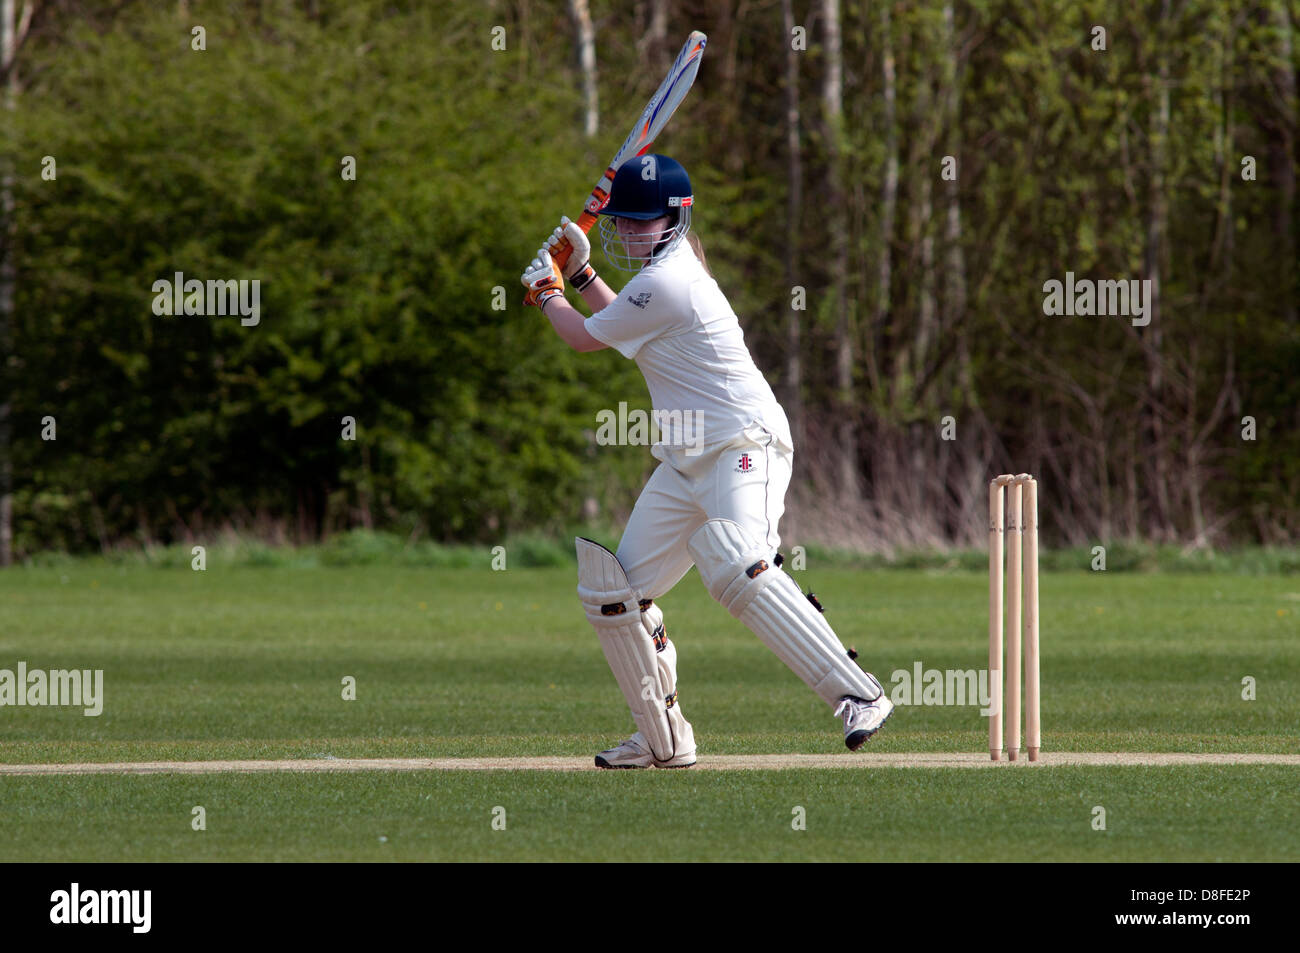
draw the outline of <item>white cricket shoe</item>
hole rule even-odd
[[[849,750],[856,751],[872,736],[876,733],[892,713],[895,706],[883,692],[875,701],[869,702],[863,699],[851,696],[844,696],[835,711],[835,715],[843,717],[845,728],[845,743]]]
[[[595,758],[595,765],[600,768],[619,769],[629,769],[654,767],[665,768],[683,768],[692,766],[697,762],[693,744],[690,750],[676,755],[668,761],[656,761],[643,734],[639,731],[617,746],[599,753]]]

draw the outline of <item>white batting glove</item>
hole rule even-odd
[[[566,217],[561,217],[561,223],[547,240],[547,248],[553,256],[557,257],[560,249],[567,245],[572,247],[572,251],[563,268],[563,276],[571,282],[576,290],[580,292],[597,276],[589,262],[591,250],[589,240],[581,228]]]
[[[554,264],[548,251],[544,248],[538,251],[537,255],[521,275],[521,281],[527,290],[524,305],[535,305],[544,309],[545,302],[554,297],[563,297],[564,282],[558,267]]]

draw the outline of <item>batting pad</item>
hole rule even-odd
[[[878,682],[855,664],[829,625],[799,589],[798,585],[779,567],[768,561],[766,549],[735,521],[711,518],[689,539],[688,548],[711,595],[758,636],[800,678],[833,708],[846,695],[873,701],[884,692]]]
[[[621,564],[612,552],[591,540],[579,537],[576,541],[579,570],[578,592],[589,620],[596,629],[602,649],[632,712],[635,723],[658,760],[667,761],[677,755],[677,744],[667,703],[673,699],[675,687],[664,675],[672,666],[661,666],[653,636]],[[653,621],[657,627],[663,621],[661,612]]]

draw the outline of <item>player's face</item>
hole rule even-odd
[[[664,237],[663,233],[668,227],[668,215],[653,220],[642,221],[618,217],[615,222],[618,233],[629,256],[635,259],[645,259],[650,257],[657,242]]]

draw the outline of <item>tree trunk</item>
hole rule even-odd
[[[838,457],[837,483],[845,501],[856,501],[859,495],[856,413],[853,384],[853,324],[847,301],[848,242],[842,172],[843,144],[842,59],[839,0],[823,0],[823,13],[826,23],[826,69],[823,90],[824,107],[826,115],[828,151],[827,162],[828,251],[831,259],[832,300],[836,322],[836,437]]]
[[[1238,155],[1235,150],[1234,96],[1235,86],[1235,62],[1234,49],[1236,25],[1232,17],[1224,15],[1224,32],[1218,45],[1218,71],[1215,100],[1218,117],[1215,133],[1215,161],[1220,171],[1219,196],[1216,209],[1216,226],[1211,246],[1203,309],[1207,307],[1212,281],[1216,279],[1224,283],[1230,280],[1233,239],[1232,195],[1231,188],[1239,174]]]
[[[967,283],[962,237],[962,224],[959,181],[963,171],[961,161],[961,71],[959,42],[956,35],[952,0],[945,0],[943,11],[943,41],[942,74],[946,136],[945,154],[952,156],[956,164],[956,176],[943,182],[946,211],[944,223],[943,312],[940,324],[942,335],[956,338],[957,391],[961,396],[962,406],[952,408],[963,438],[957,444],[965,453],[958,465],[963,469],[951,479],[957,496],[957,509],[952,518],[952,530],[960,540],[965,528],[980,525],[987,477],[987,423],[980,410],[970,345],[970,333],[967,323]]]
[[[649,0],[649,16],[644,35],[638,44],[643,61],[648,64],[654,75],[659,75],[667,71],[671,52],[668,40],[667,28],[669,0]]]
[[[883,333],[890,321],[892,268],[891,246],[896,209],[899,173],[896,107],[895,65],[891,32],[890,4],[886,2],[878,4],[883,82],[885,162],[881,200],[880,226],[877,244],[877,291],[866,365],[873,391],[878,391],[881,383],[879,369],[882,357]]]
[[[911,366],[895,379],[896,384],[910,392],[897,394],[899,401],[907,403],[920,397],[919,384],[928,377],[931,347],[937,336],[934,269],[934,242],[931,221],[933,214],[933,181],[937,171],[933,166],[934,138],[928,129],[932,106],[928,82],[922,77],[917,83],[915,106],[916,129],[921,133],[916,137],[917,151],[914,155],[915,167],[925,170],[917,177],[915,201],[910,203],[912,241],[920,256],[920,280],[917,290],[917,309]]]
[[[580,68],[583,76],[584,110],[584,134],[589,139],[594,138],[598,130],[598,97],[596,71],[595,32],[587,0],[570,0],[570,11],[576,26]]]
[[[961,392],[973,400],[975,396],[974,380],[969,344],[969,331],[966,324],[966,274],[963,248],[959,180],[962,171],[960,159],[961,130],[960,125],[959,51],[954,29],[953,3],[949,0],[944,5],[945,56],[943,60],[943,79],[945,91],[945,112],[947,131],[947,153],[957,161],[957,177],[945,182],[946,213],[944,239],[945,249],[944,287],[943,291],[944,311],[942,327],[958,337],[958,357]]]
[[[798,53],[791,44],[791,34],[795,25],[791,0],[782,0],[782,9],[786,50],[786,133],[788,157],[788,191],[786,239],[787,293],[792,294],[792,289],[799,284],[800,228],[802,213],[802,176]],[[785,405],[795,447],[803,449],[803,404],[802,400],[801,327],[803,313],[790,307],[787,318],[785,368]]]
[[[737,107],[743,100],[742,88],[743,82],[739,77],[738,50],[740,38],[736,23],[736,13],[733,2],[729,0],[714,7],[716,27],[711,35],[709,47],[711,57],[716,50],[718,57],[713,62],[718,72],[719,102],[733,106],[725,110],[725,127],[716,130],[718,137],[715,141],[746,142],[744,119]],[[746,175],[746,151],[742,149],[725,149],[720,157],[727,175],[738,182]]]
[[[1286,0],[1272,0],[1269,11],[1270,19],[1277,37],[1277,52],[1272,84],[1280,100],[1279,107],[1282,113],[1277,124],[1277,131],[1270,144],[1271,163],[1273,179],[1277,184],[1278,195],[1274,205],[1274,228],[1277,244],[1276,260],[1281,271],[1279,281],[1285,291],[1283,299],[1283,317],[1289,325],[1297,320],[1296,251],[1294,212],[1296,189],[1295,161],[1295,142],[1297,118],[1297,84],[1293,51],[1292,28]]]
[[[1165,190],[1166,151],[1170,112],[1168,55],[1163,45],[1157,54],[1158,62],[1150,131],[1151,165],[1151,186],[1146,247],[1146,276],[1152,282],[1148,316],[1149,324],[1142,329],[1147,367],[1146,415],[1147,419],[1147,446],[1143,448],[1144,454],[1151,462],[1152,486],[1155,503],[1151,536],[1166,540],[1173,537],[1167,479],[1167,453],[1164,422],[1164,376],[1163,335],[1160,301],[1164,241],[1167,225],[1167,198]],[[1169,18],[1169,0],[1163,0],[1159,34],[1166,37]]]
[[[13,557],[12,428],[13,388],[8,359],[13,352],[13,337],[16,271],[13,216],[12,171],[6,162],[0,170],[0,567],[11,566]],[[29,2],[24,7],[21,27],[16,20],[16,0],[0,0],[0,75],[4,80],[3,109],[13,111],[16,107],[17,84],[16,71],[17,49],[31,21],[32,7]]]

